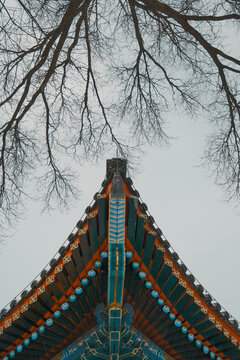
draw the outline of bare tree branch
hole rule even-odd
[[[214,125],[213,134],[209,136],[209,143],[206,149],[206,159],[211,164],[217,182],[225,187],[230,197],[240,198],[240,91],[239,87],[240,59],[235,50],[229,51],[224,40],[227,27],[232,26],[232,31],[237,31],[240,18],[240,1],[226,0],[165,0],[61,0],[57,1],[41,0],[0,0],[1,15],[0,28],[0,212],[5,222],[13,222],[20,214],[24,199],[33,193],[25,191],[28,181],[44,184],[41,196],[47,207],[54,208],[56,204],[67,205],[68,198],[76,196],[72,170],[67,166],[73,159],[96,158],[113,147],[117,148],[122,156],[128,156],[145,142],[165,143],[169,140],[165,128],[166,119],[165,114],[173,108],[182,106],[193,115],[205,108],[208,112],[209,119]]]

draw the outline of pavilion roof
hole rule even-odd
[[[60,359],[63,350],[79,338],[95,333],[99,325],[95,310],[101,304],[109,304],[109,259],[108,254],[111,241],[111,232],[114,227],[114,206],[111,201],[121,204],[115,195],[121,192],[124,205],[124,249],[125,253],[122,296],[123,310],[129,304],[134,311],[132,322],[129,326],[129,339],[136,332],[163,350],[169,358],[190,360],[203,358],[240,359],[240,333],[238,323],[207,292],[195,279],[173,250],[160,229],[156,227],[153,219],[132,184],[132,180],[126,177],[126,160],[112,159],[107,162],[107,174],[101,189],[94,197],[94,203],[87,207],[85,218],[77,223],[77,230],[68,237],[68,245],[61,247],[59,251],[59,258],[51,260],[49,268],[42,271],[40,278],[33,281],[29,289],[23,291],[20,297],[11,302],[9,309],[3,309],[0,315],[0,359],[14,358],[19,359],[50,359],[56,356]],[[98,359],[97,355],[91,354],[85,359]],[[144,358],[144,351],[139,351],[139,358]],[[119,180],[113,179],[117,171]],[[117,181],[122,181],[122,190],[120,186]],[[125,343],[130,346],[128,337]]]

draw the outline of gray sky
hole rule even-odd
[[[206,124],[180,116],[173,115],[169,132],[174,138],[169,148],[162,148],[153,147],[146,149],[145,155],[141,157],[139,172],[132,175],[133,182],[158,225],[185,264],[208,291],[236,318],[240,320],[239,302],[240,298],[239,275],[240,225],[239,216],[240,208],[235,208],[233,204],[224,203],[224,195],[222,190],[215,186],[207,171],[197,165],[201,162],[200,158],[204,147],[204,137],[209,130]],[[95,192],[99,189],[105,174],[105,158],[96,165],[88,164],[81,168],[81,173],[79,185],[80,199],[76,206],[66,214],[62,214],[56,211],[50,215],[46,213],[41,214],[40,205],[35,202],[29,203],[26,210],[25,219],[18,226],[15,236],[6,240],[6,245],[0,245],[0,285],[1,289],[0,308],[2,308],[40,272],[60,247],[91,201]],[[115,154],[109,154],[109,159]]]

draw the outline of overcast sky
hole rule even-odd
[[[172,115],[169,133],[174,137],[169,148],[158,148],[154,146],[145,149],[145,154],[141,156],[139,171],[134,173],[132,177],[134,183],[154,219],[185,264],[208,291],[231,313],[240,320],[239,302],[240,298],[239,276],[240,224],[240,208],[225,202],[223,191],[216,186],[206,170],[199,166],[204,147],[204,139],[209,130],[208,126],[199,120],[192,120],[183,116]],[[88,164],[81,168],[81,174],[79,184],[80,199],[74,208],[70,209],[69,213],[62,214],[57,211],[50,214],[41,214],[40,205],[35,202],[29,203],[26,211],[25,218],[17,228],[15,236],[6,240],[6,244],[0,246],[0,283],[1,289],[0,308],[4,307],[19,292],[38,274],[51,259],[70,233],[98,190],[105,175],[105,158],[96,165]],[[106,157],[111,158],[113,153]]]

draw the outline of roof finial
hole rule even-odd
[[[108,159],[106,163],[106,178],[109,179],[116,173],[120,175],[124,178],[126,177],[127,164],[127,160],[116,157],[117,158]]]

